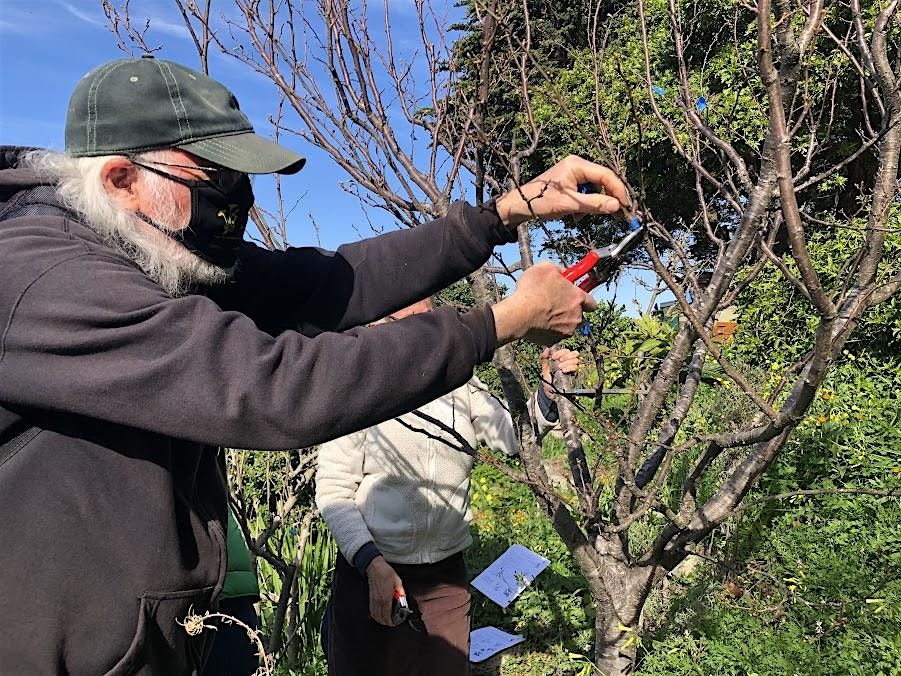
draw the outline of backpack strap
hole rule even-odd
[[[23,448],[42,431],[39,427],[33,426],[27,428],[23,431],[0,446],[0,468],[19,451]]]

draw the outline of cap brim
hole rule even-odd
[[[201,158],[223,167],[250,174],[265,174],[269,173],[292,174],[300,170],[306,162],[305,158],[252,132],[247,132],[226,136],[220,136],[178,145],[177,147]]]

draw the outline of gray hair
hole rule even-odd
[[[106,243],[133,261],[171,296],[175,297],[187,294],[199,284],[212,285],[224,282],[227,278],[226,271],[201,259],[170,237],[161,236],[132,212],[121,207],[106,191],[101,174],[103,165],[114,156],[74,158],[65,154],[38,149],[25,154],[21,164],[30,168],[43,179],[52,181],[63,204],[81,216],[85,224],[99,234]],[[160,206],[161,212],[155,221],[174,230],[186,224],[185,217],[177,215],[172,194],[173,186],[163,177],[147,172],[142,172],[142,179],[153,197],[152,202]],[[143,153],[135,158],[146,161],[161,160],[169,151],[158,150]]]

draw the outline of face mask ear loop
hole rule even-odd
[[[188,188],[191,195],[191,204],[192,214],[197,208],[197,192],[194,184],[201,182],[181,178],[157,169],[137,161],[133,158],[129,156],[129,160],[134,165],[150,172],[178,183]],[[139,218],[164,234],[182,243],[183,238],[178,230],[169,229],[159,224],[141,211],[134,212]]]
[[[184,229],[194,232],[191,227],[191,218],[194,214],[199,212],[199,196],[198,185],[207,184],[224,197],[228,197],[228,194],[212,181],[200,179],[185,179],[160,170],[137,161],[129,156],[129,158],[133,165],[187,187],[191,196],[191,215],[188,223]],[[155,222],[139,210],[136,214],[143,220],[165,234],[181,242],[184,240],[179,231],[168,230]]]
[[[180,240],[180,231],[169,229],[155,221],[141,211],[136,211],[135,214],[138,218],[150,225],[162,233],[173,239]]]
[[[164,171],[154,168],[129,157],[129,161],[136,166],[189,188],[193,194],[198,186],[204,184],[208,185],[224,197],[228,197],[228,193],[214,181],[210,179],[186,179]]]
[[[199,210],[198,192],[196,188],[198,183],[204,183],[207,181],[183,179],[148,166],[131,159],[130,161],[137,166],[187,187],[191,196],[191,215],[189,215],[189,222],[183,230],[191,230],[190,225],[191,216]],[[182,243],[184,239],[182,235],[182,230],[173,230],[165,227],[159,224],[141,211],[134,212],[140,219],[149,224],[164,234]],[[218,187],[210,183],[211,186],[221,193],[224,194]]]

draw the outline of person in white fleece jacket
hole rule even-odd
[[[470,598],[462,552],[471,544],[469,490],[474,451],[479,443],[511,455],[518,453],[519,445],[509,412],[475,376],[465,385],[413,412],[321,445],[316,482],[316,502],[340,549],[325,624],[325,642],[330,676],[395,675],[449,676],[468,673],[469,612]],[[542,435],[557,421],[556,406],[543,387],[528,402],[535,422]],[[391,610],[397,596],[404,596],[416,613],[412,620],[394,627]],[[563,372],[575,372],[579,363],[578,352],[558,350],[552,355]],[[388,321],[432,310],[427,299],[393,314]],[[542,371],[546,382],[550,382],[549,349],[542,354]]]

